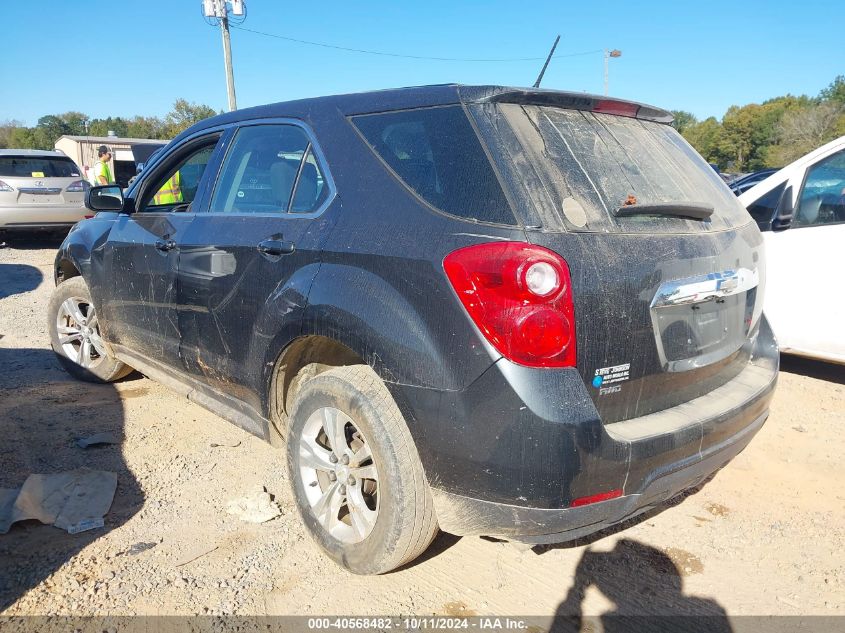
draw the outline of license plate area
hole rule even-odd
[[[739,271],[726,271],[705,276],[670,282],[661,286],[651,306],[651,314],[658,354],[665,371],[686,371],[718,362],[739,350],[747,340],[757,298],[758,279],[756,273],[743,269]]]
[[[30,188],[19,188],[18,204],[34,204],[38,205],[55,204],[62,204],[61,188],[34,187]]]

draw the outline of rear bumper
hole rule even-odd
[[[746,368],[727,383],[698,398],[673,408],[604,426],[576,371],[562,381],[559,373],[554,384],[543,384],[544,372],[535,373],[530,388],[524,372],[536,372],[499,361],[466,391],[431,394],[402,390],[408,418],[432,489],[441,529],[460,535],[480,534],[531,543],[560,542],[580,538],[648,510],[706,479],[742,451],[766,420],[778,370],[777,348],[768,325],[763,321]],[[620,489],[622,497],[571,508],[574,499]]]
[[[439,520],[443,529],[451,532],[449,525],[464,535],[477,534],[500,537],[531,544],[542,544],[564,542],[577,539],[622,522],[652,509],[683,491],[696,486],[724,466],[744,449],[766,420],[767,413],[758,418],[729,440],[713,448],[703,457],[686,466],[668,472],[654,479],[641,490],[618,498],[576,508],[556,509],[529,508],[500,503],[487,502],[436,490],[434,496]]]
[[[29,206],[0,207],[0,230],[16,230],[59,229],[71,227],[91,212],[81,205],[55,205],[47,206],[27,205]]]

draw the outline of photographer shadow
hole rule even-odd
[[[24,264],[18,264],[0,263],[0,279],[4,280],[0,286],[0,299],[31,291],[39,286],[43,279],[43,274],[39,269],[33,266]]]
[[[655,548],[631,539],[620,539],[610,552],[585,551],[577,565],[574,581],[564,601],[558,606],[551,631],[555,633],[573,633],[584,630],[595,630],[595,625],[589,620],[598,620],[604,633],[631,633],[644,630],[661,632],[680,631],[695,633],[730,633],[732,628],[724,608],[713,600],[683,594],[682,573],[668,555]],[[613,610],[598,616],[584,616],[583,605],[587,591],[591,586],[601,592],[614,606]]]

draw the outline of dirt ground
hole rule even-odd
[[[0,614],[19,614],[485,614],[506,615],[601,614],[612,610],[666,614],[728,614],[845,615],[845,368],[785,358],[769,420],[748,449],[700,489],[633,524],[575,544],[524,550],[503,542],[441,534],[425,557],[406,568],[380,577],[354,577],[326,559],[308,537],[296,516],[280,452],[145,377],[135,374],[112,386],[75,382],[60,369],[47,345],[45,308],[52,285],[51,266],[58,240],[26,239],[0,251],[0,487],[19,487],[30,473],[54,473],[82,466],[118,472],[118,490],[104,528],[74,535],[34,522],[22,522],[0,537]],[[261,525],[247,524],[226,512],[227,503],[258,486],[265,486],[282,507],[283,516]],[[77,438],[101,431],[115,432],[122,444],[82,450],[74,444]]]

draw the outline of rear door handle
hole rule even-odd
[[[292,242],[275,239],[269,239],[263,241],[258,244],[257,248],[259,252],[265,255],[276,256],[276,257],[284,255],[291,254],[295,251],[295,246]]]
[[[172,250],[176,247],[176,242],[171,239],[164,240],[155,240],[155,248],[160,251],[165,252]]]

